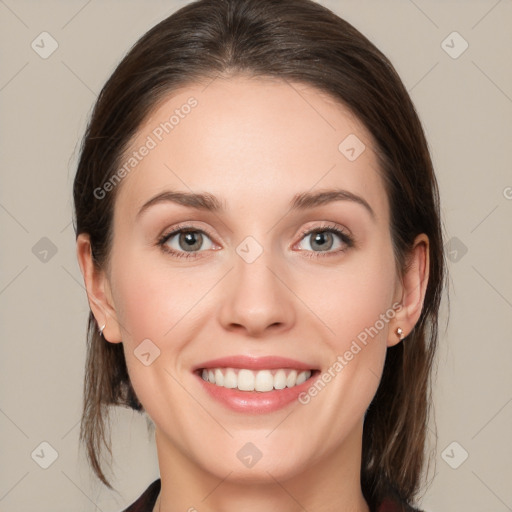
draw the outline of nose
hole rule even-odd
[[[265,250],[254,262],[249,263],[235,253],[233,269],[224,280],[222,294],[222,303],[219,314],[220,323],[227,331],[237,331],[253,337],[261,337],[270,331],[274,334],[288,330],[292,327],[296,319],[296,313],[293,300],[294,296],[292,291],[286,285],[286,272],[279,268]]]

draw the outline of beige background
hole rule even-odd
[[[153,442],[147,437],[145,418],[122,408],[113,415],[115,493],[106,490],[93,478],[78,447],[78,440],[85,347],[85,329],[88,307],[74,251],[74,235],[71,223],[71,190],[79,141],[99,90],[129,47],[148,29],[187,1],[56,1],[0,0],[0,69],[1,153],[0,222],[2,231],[0,281],[1,340],[0,373],[0,425],[1,433],[0,508],[2,512],[118,511],[131,502],[159,475]],[[413,98],[427,133],[440,184],[451,277],[451,313],[449,327],[442,332],[435,400],[438,431],[436,465],[431,486],[426,490],[421,504],[426,511],[504,512],[512,510],[512,378],[510,369],[512,358],[512,160],[510,150],[512,126],[512,0],[451,1],[401,0],[386,1],[324,0],[327,5],[362,31],[392,60]],[[56,51],[44,60],[30,45],[45,30],[59,43]],[[58,454],[53,464],[44,470],[39,464],[50,461],[51,449],[41,442],[49,443]],[[470,45],[457,59],[452,56],[463,48],[464,40]],[[455,30],[463,37],[452,36],[442,43]]]

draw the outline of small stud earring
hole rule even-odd
[[[106,326],[106,323],[104,323],[103,326],[102,325],[99,329],[99,332],[101,336],[103,335],[103,331]]]
[[[400,340],[403,339],[403,332],[402,328],[398,327],[396,331],[396,333],[399,337]]]

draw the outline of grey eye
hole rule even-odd
[[[165,244],[175,251],[194,252],[198,251],[202,248],[206,250],[212,247],[211,241],[207,235],[198,230],[191,230],[187,231],[181,230],[170,235]],[[203,247],[203,244],[209,241],[210,245],[211,246]]]

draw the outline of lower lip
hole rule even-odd
[[[204,380],[200,375],[195,374],[199,380],[204,390],[208,393],[215,399],[231,410],[238,412],[257,414],[261,414],[270,413],[281,409],[298,400],[298,396],[309,388],[319,373],[318,371],[313,371],[311,377],[303,383],[291,388],[287,388],[265,392],[249,391],[241,391],[237,389],[231,389],[216,385]]]

